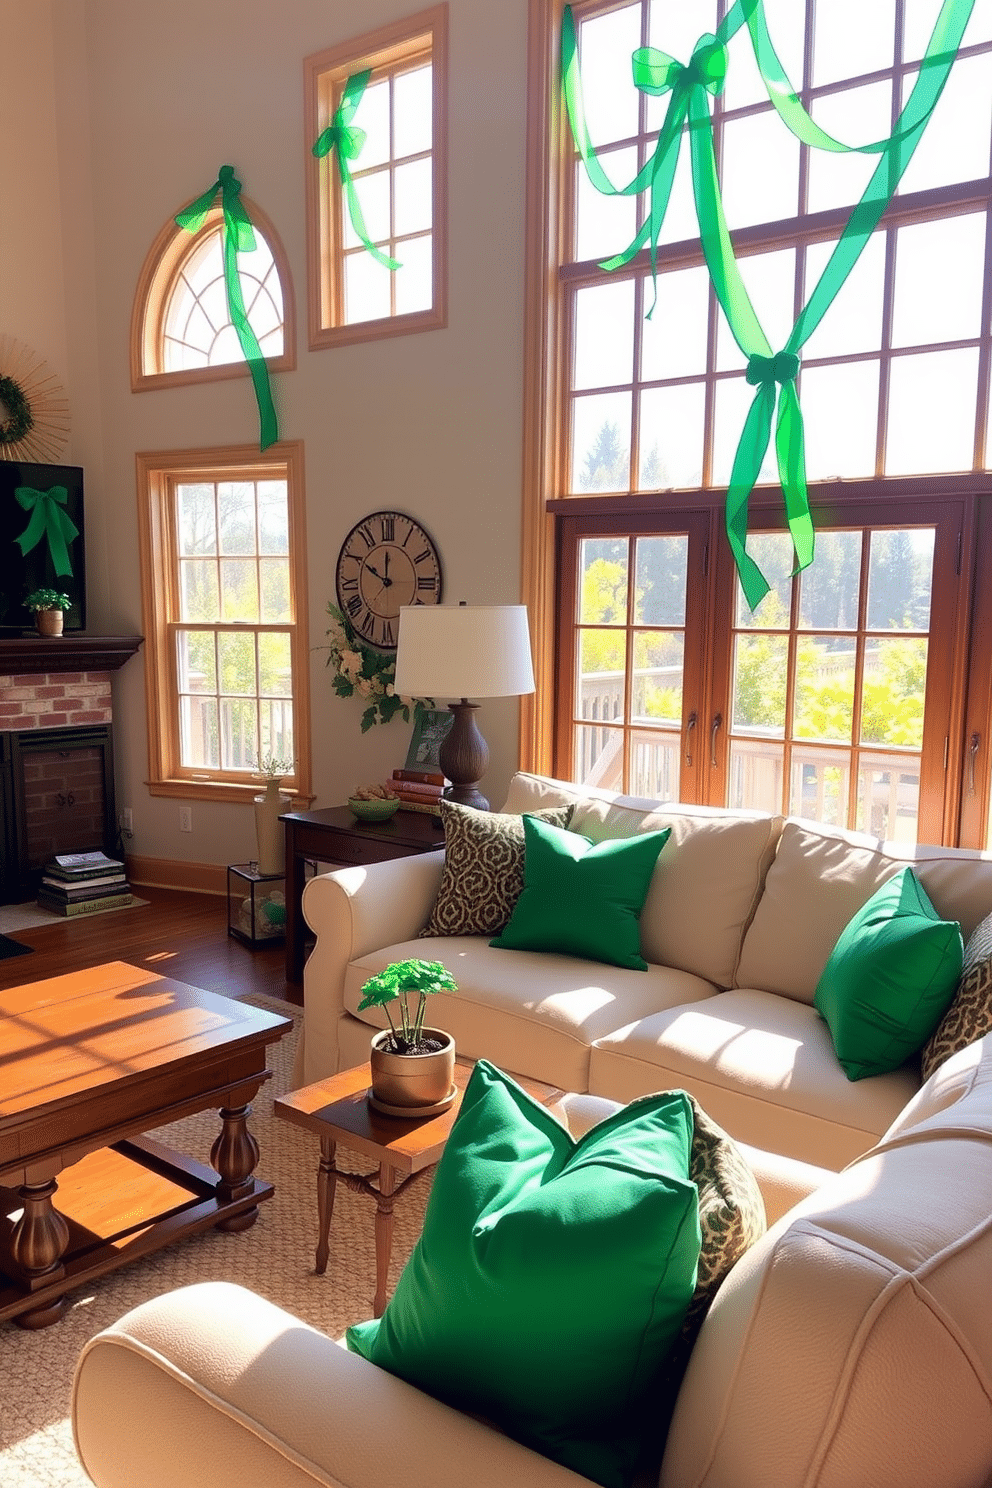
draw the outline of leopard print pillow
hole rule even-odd
[[[439,806],[445,833],[445,860],[438,894],[426,926],[420,936],[496,935],[506,927],[523,887],[525,844],[522,815],[481,811],[441,799]],[[571,803],[529,813],[560,828],[567,828],[575,806]]]
[[[988,915],[974,931],[965,948],[962,973],[955,996],[937,1028],[921,1051],[921,1071],[924,1082],[949,1057],[992,1030],[992,915]]]

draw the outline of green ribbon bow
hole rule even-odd
[[[31,513],[28,525],[23,533],[14,540],[19,546],[24,557],[46,536],[55,573],[60,577],[73,576],[67,544],[80,534],[65,509],[68,498],[67,488],[55,486],[44,492],[28,487],[17,487],[14,492],[15,498],[24,510]]]
[[[389,270],[394,271],[401,267],[400,263],[382,252],[370,239],[352,176],[349,162],[357,159],[366,142],[366,131],[351,124],[363,96],[371,74],[370,68],[348,78],[339,106],[333,115],[331,123],[323,130],[312,147],[312,154],[320,159],[336,149],[339,175],[344,191],[351,223],[355,233],[375,260]]]
[[[806,483],[803,422],[796,386],[800,348],[813,333],[846,280],[891,199],[939,99],[974,5],[974,0],[943,0],[925,55],[891,137],[861,146],[847,146],[822,131],[805,112],[773,48],[760,0],[737,0],[716,32],[702,36],[686,69],[665,54],[644,47],[633,52],[634,83],[644,92],[673,92],[653,157],[626,188],[614,188],[596,158],[584,123],[573,17],[566,6],[562,36],[562,71],[566,105],[575,140],[593,186],[605,194],[630,195],[652,185],[649,215],[630,246],[599,266],[610,270],[630,261],[650,237],[652,274],[656,284],[656,247],[673,182],[683,124],[688,120],[694,197],[702,248],[714,289],[736,342],[748,360],[746,381],[757,389],[736,451],[726,503],[726,527],[744,595],[753,611],[771,587],[745,550],[749,498],[767,451],[777,401],[776,452],[786,516],[796,555],[796,573],[814,561],[814,535]],[[880,154],[879,162],[781,352],[773,354],[740,276],[722,206],[707,93],[717,94],[724,83],[726,42],[746,22],[763,85],[782,120],[799,139],[815,148]]]
[[[654,298],[645,318],[651,319],[657,300],[657,248],[674,181],[685,121],[693,98],[699,94],[717,96],[722,89],[727,71],[727,41],[745,22],[761,0],[737,0],[714,34],[706,32],[697,43],[687,66],[654,47],[638,48],[632,55],[632,75],[635,88],[656,97],[671,89],[671,96],[652,156],[627,186],[615,187],[600,163],[588,133],[584,111],[575,27],[571,6],[566,5],[562,21],[561,62],[564,97],[573,137],[592,185],[604,195],[631,196],[650,188],[649,214],[629,245],[621,252],[599,263],[599,267],[610,272],[627,264],[649,242]]]
[[[253,382],[260,419],[260,447],[263,451],[278,440],[278,423],[272,399],[268,369],[258,341],[247,317],[237,264],[237,253],[255,251],[256,243],[253,227],[240,197],[242,187],[230,165],[223,165],[213,185],[175,218],[178,226],[192,233],[200,230],[219,190],[223,214],[222,241],[225,285],[229,315],[236,332]]]

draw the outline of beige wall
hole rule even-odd
[[[297,302],[298,369],[272,378],[282,434],[305,444],[315,805],[339,803],[354,784],[383,777],[405,757],[410,727],[398,721],[362,736],[359,704],[333,697],[321,652],[337,549],[354,520],[383,505],[408,510],[426,525],[442,548],[447,599],[489,603],[519,600],[527,0],[450,0],[449,325],[443,331],[309,353],[301,308],[306,296],[302,67],[305,56],[417,10],[416,0],[279,0],[169,0],[0,0],[0,118],[17,149],[0,176],[0,328],[34,345],[66,380],[74,425],[67,458],[86,467],[90,629],[141,631],[134,462],[136,451],[248,442],[257,436],[257,416],[248,380],[133,395],[129,383],[128,342],[134,284],[149,246],[163,223],[228,161],[275,224],[288,254]],[[245,859],[255,851],[250,809],[194,802],[192,835],[178,833],[178,803],[148,796],[143,661],[138,656],[116,677],[118,802],[134,810],[135,853],[215,863]],[[480,716],[493,755],[486,790],[497,803],[516,764],[516,703],[490,702]]]

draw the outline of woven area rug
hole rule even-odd
[[[76,1360],[86,1340],[143,1300],[206,1278],[239,1282],[336,1338],[352,1323],[371,1316],[375,1274],[372,1200],[337,1185],[327,1273],[318,1277],[313,1270],[316,1235],[316,1173],[319,1153],[316,1139],[272,1114],[272,1098],[289,1089],[296,1035],[290,1033],[268,1052],[273,1075],[257,1096],[250,1125],[260,1144],[259,1176],[275,1182],[275,1196],[260,1206],[258,1223],[241,1235],[211,1231],[191,1237],[103,1278],[70,1296],[70,1306],[60,1323],[34,1333],[0,1322],[0,1483],[5,1488],[92,1488],[75,1455],[69,1418],[71,1385]],[[430,1185],[426,1178],[397,1200],[390,1284],[391,1289],[419,1233]],[[206,1112],[159,1130],[159,1140],[206,1160],[219,1126],[215,1113]],[[299,1010],[269,998],[251,994],[243,1000],[300,1018]],[[368,1173],[372,1164],[338,1148],[339,1165]]]

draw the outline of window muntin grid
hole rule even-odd
[[[350,79],[368,70],[369,78],[349,126],[365,133],[358,155],[348,160],[348,169],[369,240],[377,251],[400,265],[392,270],[370,252],[353,224],[336,145],[328,154],[308,161],[308,254],[310,343],[313,348],[415,330],[441,328],[446,322],[446,170],[447,6],[442,5],[306,60],[306,132],[311,144],[332,123]]]
[[[806,418],[810,480],[985,469],[990,363],[989,293],[987,289],[992,125],[992,7],[976,7],[959,59],[887,216],[803,353],[798,384]],[[646,211],[646,201],[603,197],[587,187],[569,135],[572,163],[565,173],[569,252],[562,266],[566,451],[562,495],[725,486],[752,391],[743,380],[744,363],[709,287],[698,239],[685,145],[661,241],[657,308],[646,322],[653,291],[643,252],[627,270],[604,275],[591,257],[622,249]],[[744,31],[732,41],[728,88],[714,105],[714,130],[728,220],[735,235],[742,275],[773,346],[782,346],[878,157],[828,155],[799,145],[778,121],[760,87]],[[920,4],[910,8],[883,46],[878,18],[852,24],[845,49],[838,49],[836,20],[789,0],[789,6],[765,4],[772,34],[812,116],[847,139],[884,137],[917,70],[924,28]],[[643,1],[604,12],[576,4],[589,129],[613,181],[622,184],[649,156],[666,101],[636,94],[629,83],[629,52],[648,41],[677,55],[720,18],[708,0],[673,9]],[[650,459],[651,449],[672,439],[679,448],[668,460]],[[759,480],[777,480],[771,452]],[[945,141],[943,152],[923,151],[928,137]],[[598,458],[606,431],[613,460]],[[946,291],[931,293],[937,273]]]
[[[264,756],[295,759],[292,648],[294,611],[290,569],[288,483],[285,479],[176,480],[172,484],[174,611],[169,628],[175,661],[179,718],[178,763],[181,770],[214,772],[248,779]]]
[[[190,250],[178,267],[166,299],[162,335],[162,371],[173,372],[238,362],[245,358],[229,313],[224,279],[222,229],[219,223],[203,229],[194,239]],[[262,234],[255,228],[256,250],[238,255],[238,270],[247,317],[265,357],[280,357],[284,350],[284,316],[282,286],[272,253]]]

